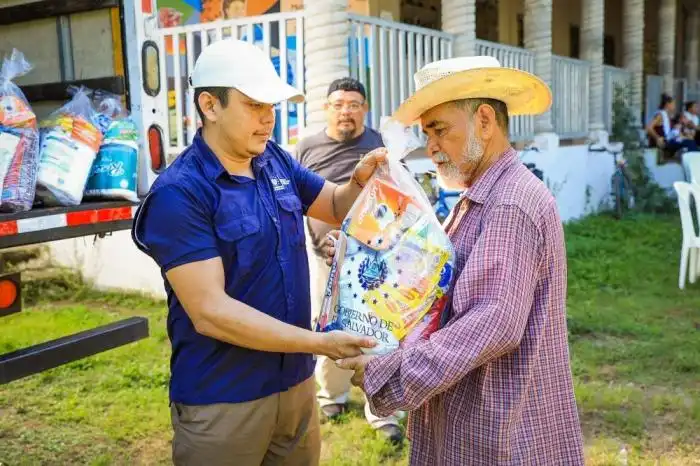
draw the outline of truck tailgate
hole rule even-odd
[[[78,206],[66,207],[38,207],[26,212],[16,213],[0,213],[0,249],[84,236],[108,233],[114,231],[130,229],[137,204],[125,201],[101,201],[99,202],[86,202]]]

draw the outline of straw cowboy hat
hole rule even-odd
[[[516,69],[502,67],[496,58],[488,56],[476,56],[455,58],[437,61],[426,65],[414,74],[416,89],[415,93],[403,102],[391,117],[407,126],[417,123],[421,115],[430,109],[448,101],[473,98],[489,98],[499,100],[506,104],[509,115],[533,115],[546,112],[551,107],[552,97],[549,87],[538,77],[530,73]]]

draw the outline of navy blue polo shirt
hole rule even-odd
[[[268,142],[265,152],[251,161],[255,179],[229,175],[198,132],[193,143],[156,180],[137,212],[132,233],[133,241],[160,266],[167,295],[168,308],[167,331],[172,345],[170,395],[171,401],[192,405],[249,401],[286,390],[310,377],[314,368],[313,356],[306,354],[287,354],[257,351],[233,345],[199,334],[166,279],[165,272],[176,266],[221,256],[225,275],[225,291],[229,296],[277,319],[310,330],[311,318],[309,268],[305,245],[303,216],[322,190],[324,179],[298,164],[293,157],[273,142]]]

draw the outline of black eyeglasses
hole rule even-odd
[[[334,111],[338,112],[342,111],[343,108],[347,106],[348,109],[352,112],[356,112],[362,109],[364,103],[356,102],[350,102],[346,103],[342,102],[329,102],[330,106],[332,107]]]

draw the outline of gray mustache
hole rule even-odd
[[[437,153],[434,157],[434,161],[437,163],[445,163],[449,162],[449,157],[445,154],[441,152],[439,153]]]

